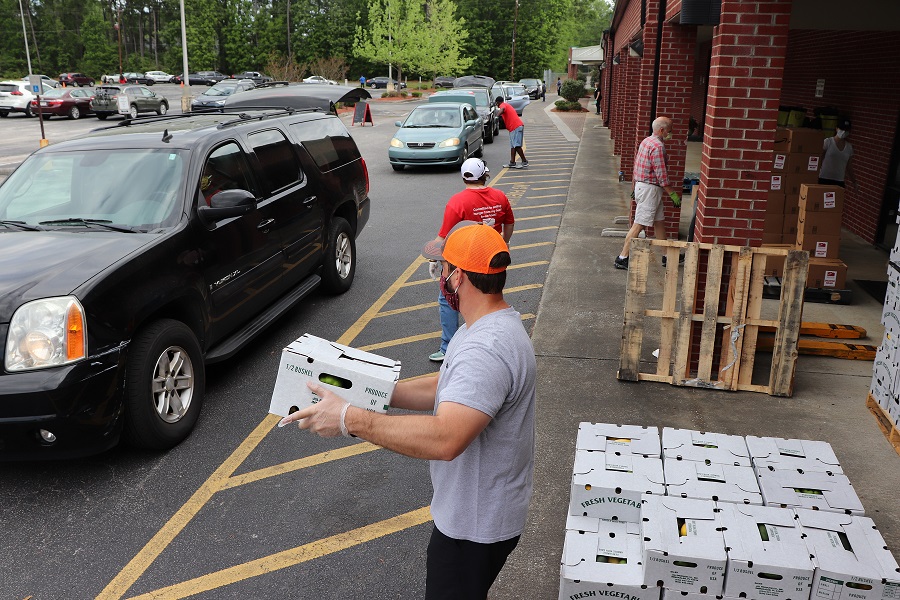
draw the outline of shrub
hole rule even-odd
[[[418,98],[422,96],[422,92],[420,91],[415,91],[411,92],[411,94],[413,97]]]
[[[396,91],[397,90],[393,90],[391,91],[385,91],[382,95],[383,98],[399,97],[401,96],[400,92]]]
[[[567,100],[571,102],[577,102],[577,100],[585,95],[585,90],[584,83],[577,79],[570,79],[563,82],[560,95]]]
[[[562,99],[558,100],[554,103],[558,111],[580,111],[584,110],[579,101],[570,101]]]

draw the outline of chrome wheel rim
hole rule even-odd
[[[132,119],[136,119],[138,115],[138,111],[137,111],[136,107],[132,107],[129,112],[130,116]]]
[[[151,393],[155,409],[159,417],[166,423],[176,423],[187,414],[192,400],[194,387],[194,372],[191,359],[188,354],[183,348],[176,346],[169,346],[158,358],[154,369],[151,387]]]
[[[335,248],[335,265],[337,274],[341,279],[345,279],[349,276],[352,264],[352,251],[350,237],[345,233],[340,233],[336,239]]]

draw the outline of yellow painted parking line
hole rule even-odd
[[[538,187],[532,188],[533,190],[538,191],[548,190],[555,189],[566,189],[569,187],[567,186],[551,186],[547,187]],[[550,183],[552,182],[547,182]]]
[[[530,229],[516,230],[516,233],[519,234],[529,233],[554,229],[558,229],[558,226],[545,226],[547,227],[532,228]]]
[[[210,476],[188,500],[147,543],[138,553],[97,596],[97,600],[120,599],[134,583],[192,519],[203,508],[213,495],[222,489],[234,472],[253,451],[280,418],[275,415],[268,415],[254,430]]]
[[[564,203],[553,203],[549,204],[538,205],[528,206],[518,206],[516,210],[529,210],[547,208],[557,207],[566,205]]]
[[[548,194],[550,195],[533,196],[529,196],[528,200],[563,197],[563,198],[567,197],[567,194]],[[531,208],[532,207],[519,207],[523,209]],[[545,205],[548,206],[554,206],[552,205]],[[563,205],[562,203],[558,205]]]
[[[315,466],[381,449],[381,447],[367,442],[363,442],[280,464],[260,469],[239,475],[230,477],[220,489],[223,490],[237,487],[262,480],[271,477]]]
[[[508,270],[512,270],[524,268],[542,264],[548,264],[550,261],[536,261],[529,263],[513,264],[506,268]],[[538,243],[510,247],[510,250],[519,249],[523,249],[548,245],[553,245],[555,242],[542,242]],[[427,279],[410,281],[405,283],[404,286],[405,287],[430,283],[437,283],[433,280],[429,278]],[[503,293],[509,293],[513,291],[520,291],[516,288],[506,288]],[[385,311],[377,314],[377,316],[383,316],[393,311]]]
[[[379,318],[412,312],[419,310],[437,307],[437,301],[414,305],[405,307],[383,311],[375,315],[375,318]],[[504,295],[537,288],[543,286],[540,284],[528,284],[530,285],[516,286],[504,289]],[[525,268],[549,264],[549,261],[536,261],[508,267],[507,270],[511,270],[514,268]]]
[[[518,218],[516,222],[535,220],[539,219],[554,218],[560,217],[561,215],[559,212],[554,214],[541,215],[535,216]]]
[[[130,600],[176,600],[219,588],[254,577],[271,573],[354,547],[382,537],[431,522],[430,507],[426,506],[388,519],[254,560],[134,597]],[[298,582],[298,594],[303,586]]]
[[[514,250],[527,249],[537,247],[550,245],[554,245],[556,243],[551,241],[544,242],[540,242],[529,244],[511,246],[509,250]],[[514,265],[508,268],[515,268]]]
[[[557,179],[553,180],[545,180],[541,183],[549,183],[564,182],[569,180],[563,179]],[[522,183],[518,181],[508,181],[501,184],[504,185],[518,185]],[[531,188],[535,190],[550,189],[555,189],[553,188]],[[558,188],[564,188],[569,186],[555,186]]]

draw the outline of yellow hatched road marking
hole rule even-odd
[[[555,207],[564,206],[564,203],[551,203],[553,204],[548,204],[528,206],[517,206],[516,209],[517,211],[526,210],[538,209]]]
[[[529,229],[517,230],[516,233],[521,234],[542,231],[555,229],[559,228],[556,226],[548,226],[544,227],[534,228]]]
[[[258,445],[279,419],[276,415],[268,415],[254,430],[212,474],[188,500],[147,543],[138,553],[97,596],[97,600],[120,599],[134,583],[212,497],[226,485],[228,479]]]
[[[542,183],[550,183],[565,182],[569,180],[564,179],[557,179],[555,180],[550,180],[542,181]],[[508,181],[510,182],[505,182],[500,185],[516,185],[522,182]],[[531,188],[535,190],[548,189],[554,189],[552,188]],[[569,186],[555,186],[559,188],[564,188]]]
[[[287,568],[366,543],[375,539],[431,522],[430,507],[426,506],[391,518],[270,555],[131,598],[131,600],[177,600],[232,584],[241,581]]]
[[[383,311],[378,313],[375,318],[390,316],[407,313],[419,310],[436,307],[439,304],[435,301],[421,304]],[[504,289],[504,295],[542,287],[542,284],[527,284],[529,285],[518,286]],[[545,264],[549,264],[549,261],[534,261],[536,262],[527,263],[517,266],[517,268],[522,268],[535,266]],[[507,269],[511,270],[512,266]]]
[[[559,197],[567,197],[567,194],[549,194],[551,195],[533,196],[528,197],[529,200],[538,199],[552,198]],[[526,209],[532,207],[517,207],[520,209]],[[552,205],[546,205],[549,206],[554,206]],[[561,205],[563,204],[558,204]]]
[[[537,215],[539,216],[524,217],[517,219],[517,222],[534,220],[560,217],[562,215],[559,213],[553,213],[555,214]]]
[[[530,248],[550,245],[554,245],[556,243],[551,241],[547,241],[545,242],[540,242],[528,244],[512,246],[511,245],[510,250],[515,250],[526,249]],[[514,266],[509,267],[510,269],[515,268],[515,264]]]
[[[220,489],[223,490],[237,487],[275,476],[315,466],[381,449],[381,447],[367,442],[363,442],[295,460],[230,477]]]
[[[569,186],[552,186],[548,187],[538,187],[532,188],[533,190],[538,191],[554,189],[568,189]],[[546,183],[553,183],[553,181],[549,181]]]

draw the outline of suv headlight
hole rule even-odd
[[[454,137],[443,141],[439,145],[440,148],[451,147],[460,145],[461,141],[458,137]]]
[[[392,138],[390,142],[390,146],[392,147],[399,148],[403,148],[404,146],[403,142],[396,138]]]
[[[5,353],[5,367],[7,371],[23,371],[58,366],[74,362],[87,356],[86,337],[86,325],[83,307],[75,297],[67,296],[37,300],[24,304],[16,310],[10,322]]]

